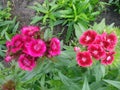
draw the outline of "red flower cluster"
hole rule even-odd
[[[38,58],[45,56],[50,58],[58,55],[61,53],[60,46],[60,41],[59,39],[54,37],[55,38],[52,38],[47,41],[43,40],[40,36],[40,28],[36,26],[26,26],[21,29],[21,33],[14,36],[13,37],[11,40],[6,42],[7,50],[5,61],[8,62],[14,59],[18,59],[18,62],[19,66],[21,69],[30,71],[31,70],[36,66],[36,62]]]
[[[99,34],[93,30],[88,30],[82,34],[79,40],[79,43],[87,48],[87,51],[85,51],[81,52],[79,47],[75,47],[74,50],[77,53],[76,58],[77,61],[80,66],[85,67],[91,66],[93,62],[92,59],[92,57],[96,59],[96,60],[100,60],[102,62],[100,63],[104,65],[108,65],[112,64],[112,63],[114,60],[114,56],[115,52],[114,49],[117,43],[117,36],[113,33],[108,34],[105,32],[101,34]]]

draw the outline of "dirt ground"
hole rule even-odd
[[[30,6],[34,5],[35,2],[40,2],[41,3],[45,0],[11,0],[12,4],[12,17],[17,16],[17,21],[21,22],[20,23],[20,26],[29,25],[29,24],[31,20],[31,16],[32,18],[35,14],[35,11],[27,7]],[[96,22],[100,22],[104,17],[106,20],[106,24],[108,24],[108,25],[114,22],[116,24],[114,25],[120,27],[120,14],[119,14],[116,12],[114,12],[114,7],[107,7],[106,10],[101,13],[101,15],[99,15],[96,21]],[[2,0],[4,7],[5,5],[7,0]]]
[[[105,8],[107,9],[101,13],[98,17],[96,21],[96,22],[100,22],[104,17],[106,21],[107,26],[108,25],[111,25],[109,24],[114,23],[115,26],[120,27],[120,14],[118,14],[118,13],[114,11],[114,7],[111,6],[110,8],[110,6]]]

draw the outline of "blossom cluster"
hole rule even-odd
[[[12,37],[11,41],[7,41],[6,43],[7,49],[5,61],[8,62],[9,62],[14,59],[18,61],[18,64],[21,69],[29,71],[34,69],[33,68],[37,65],[36,64],[37,59],[43,57],[43,56],[46,57],[51,58],[60,54],[61,52],[60,47],[61,49],[60,44],[60,40],[58,38],[54,37],[46,41],[40,36],[42,36],[44,35],[41,35],[40,28],[37,26],[26,26],[24,27],[20,30],[20,34],[16,34],[16,35]]]
[[[86,31],[81,35],[79,39],[79,43],[86,48],[86,51],[80,51],[80,48],[78,47],[74,47],[74,51],[76,52],[76,59],[78,63],[78,65],[84,67],[88,67],[92,65],[93,63],[93,59],[98,60],[102,63],[101,64],[105,65],[109,65],[112,64],[113,60],[114,62],[114,56],[115,52],[114,50],[117,43],[117,37],[115,33],[113,32],[109,34],[105,32],[101,33],[103,34],[98,34],[96,31],[92,30],[88,30]]]

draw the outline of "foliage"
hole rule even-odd
[[[30,8],[34,9],[37,13],[35,17],[33,17],[31,24],[34,24],[41,21],[42,23],[42,25],[47,25],[47,26],[52,28],[50,29],[55,29],[55,26],[61,25],[61,30],[66,30],[66,37],[65,42],[68,42],[73,35],[74,37],[74,34],[77,30],[77,26],[75,25],[81,25],[79,26],[87,28],[90,22],[91,21],[95,20],[95,18],[99,13],[100,15],[101,7],[105,4],[103,3],[98,0],[54,0],[48,1],[50,0],[45,0],[43,4],[37,3],[35,3],[35,5],[30,7]],[[99,5],[99,9],[98,7]]]
[[[8,2],[7,7],[2,9],[0,9],[0,56],[4,57],[2,56],[4,56],[5,48],[4,44],[6,43],[6,40],[10,40],[11,37],[15,34],[16,34],[18,26],[19,26],[19,21],[17,24],[16,21],[16,16],[13,20],[9,19],[12,17],[10,17],[11,15],[10,10],[11,12],[11,6],[10,8],[11,4],[8,0]]]
[[[118,0],[109,0],[109,3],[114,6],[115,6],[115,11],[118,11],[119,15],[120,13],[120,1]]]
[[[37,66],[33,71],[27,72],[20,69],[14,60],[9,64],[11,64],[9,68],[5,67],[1,64],[0,65],[0,84],[2,85],[6,82],[10,80],[12,80],[14,81],[16,86],[16,90],[62,90],[60,89],[65,90],[116,90],[120,89],[119,85],[120,83],[120,69],[119,71],[120,64],[118,63],[120,59],[119,54],[120,54],[119,45],[120,47],[120,43],[118,40],[118,44],[116,50],[116,56],[113,65],[109,66],[105,66],[98,63],[99,61],[94,62],[93,66],[88,68],[83,68],[77,65],[75,58],[75,53],[73,49],[73,46],[69,46],[63,45],[63,50],[60,56],[55,57],[51,59],[47,58],[40,58],[37,62]],[[120,37],[119,38],[120,33],[120,29],[112,26],[114,25],[112,24],[108,26],[105,23],[105,19],[98,24],[96,23],[92,26],[91,27],[92,29],[97,30],[97,32],[107,31],[108,33],[112,31],[114,31],[118,36],[119,39]],[[50,35],[45,35],[48,36]]]
[[[1,6],[0,11],[0,21],[4,21],[5,20],[10,19],[11,13],[10,14],[11,9],[10,5],[11,6],[10,0],[9,2],[8,0],[7,5],[4,9],[2,5],[0,5]]]

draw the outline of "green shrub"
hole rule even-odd
[[[4,9],[2,5],[0,5],[1,6],[0,11],[0,21],[2,21],[10,19],[11,13],[10,14],[11,8],[11,6],[10,8],[11,4],[8,0],[7,5]]]
[[[36,15],[37,16],[33,17],[31,24],[34,24],[38,22],[41,22],[42,25],[46,25],[52,29],[55,29],[55,26],[62,25],[61,28],[61,33],[62,31],[62,30],[66,30],[67,33],[66,36],[65,42],[69,42],[69,41],[72,36],[73,39],[75,31],[77,30],[76,25],[80,25],[82,27],[87,28],[89,26],[90,22],[91,21],[95,20],[95,17],[100,14],[101,8],[104,4],[105,3],[98,1],[100,0],[54,0],[48,1],[50,0],[45,0],[43,4],[37,3],[36,2],[34,6],[32,6],[30,7],[36,11]]]
[[[5,8],[1,8],[0,11],[0,56],[4,57],[2,56],[6,55],[4,54],[5,52],[5,48],[6,50],[5,45],[5,44],[8,39],[9,41],[11,37],[15,34],[16,34],[18,26],[19,26],[19,21],[17,24],[16,21],[16,16],[12,21],[11,16],[11,12],[10,14],[11,8],[11,4],[8,0],[7,7]]]

